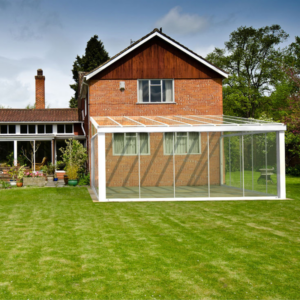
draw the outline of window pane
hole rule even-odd
[[[114,154],[123,154],[124,148],[124,133],[115,133],[114,136],[113,140],[113,144]]]
[[[36,132],[36,126],[34,125],[29,125],[29,133],[31,134],[35,134]]]
[[[143,80],[144,81],[139,81],[139,102],[149,102],[149,83],[147,79],[147,81]]]
[[[140,133],[140,153],[143,154],[148,154],[149,152],[148,135],[148,133]]]
[[[173,95],[172,90],[172,80],[163,80],[163,101],[166,102],[172,102],[173,100],[172,93]]]
[[[151,86],[150,88],[151,93],[150,100],[152,102],[161,102],[161,86]]]
[[[166,132],[164,136],[165,140],[164,142],[165,148],[165,154],[169,154],[173,153],[173,133],[171,132],[167,133]]]
[[[187,133],[178,133],[176,134],[175,145],[175,153],[178,154],[186,154],[187,152]]]
[[[49,134],[53,133],[53,129],[52,125],[46,125],[46,133]]]
[[[200,144],[199,141],[199,133],[197,132],[190,132],[189,135],[189,153],[192,153],[196,154],[200,153],[199,144]]]
[[[38,125],[38,134],[44,134],[45,133],[44,129],[44,125]]]
[[[57,132],[60,133],[66,133],[64,132],[64,128],[65,126],[60,124],[58,125],[57,126]]]
[[[20,128],[21,134],[27,134],[27,129],[28,131],[27,125],[21,125]]]
[[[160,85],[161,83],[161,81],[159,80],[151,80],[151,85],[155,85],[154,84],[156,85]]]
[[[125,149],[126,147],[125,152],[127,154],[136,154],[137,152],[136,134],[137,133],[127,133],[126,135],[125,144],[126,142]]]
[[[1,134],[7,134],[7,125],[1,125]]]
[[[73,133],[73,127],[70,123],[69,125],[66,125],[66,133]]]
[[[9,125],[9,133],[11,134],[15,134],[16,133],[16,129],[15,125]]]

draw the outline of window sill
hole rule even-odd
[[[171,104],[175,104],[175,105],[178,103],[174,102],[138,102],[135,104],[142,105],[150,105],[148,104],[153,105],[157,105],[164,104],[162,105],[168,104],[166,105]]]

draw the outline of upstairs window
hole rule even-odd
[[[14,125],[1,125],[0,128],[0,134],[16,134],[16,126]]]
[[[156,80],[150,79],[152,80],[138,80],[138,102],[143,103],[156,103],[158,102],[163,103],[167,103],[174,102],[174,93],[173,80],[167,79],[160,80]]]
[[[58,124],[57,127],[57,133],[62,134],[73,134],[73,125],[71,124]]]

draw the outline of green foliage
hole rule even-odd
[[[70,166],[75,166],[77,167],[79,172],[81,172],[86,162],[88,157],[87,155],[87,151],[79,141],[71,139],[64,141],[66,142],[66,146],[64,149],[63,147],[59,149],[61,151],[62,155],[62,162],[65,163],[67,169]]]
[[[277,65],[282,61],[283,53],[275,47],[287,39],[288,34],[283,31],[279,25],[273,25],[256,29],[252,27],[240,27],[231,33],[229,41],[225,43],[225,49],[214,48],[216,49],[205,58],[214,64],[230,73],[229,78],[224,80],[224,84],[226,88],[224,88],[224,114],[238,115],[244,117],[257,117],[263,112],[268,112],[272,109],[271,100],[267,95],[272,91],[274,86],[281,79],[282,71]]]
[[[78,185],[90,185],[90,174],[88,173],[87,175],[83,175],[80,179],[78,183]]]
[[[15,166],[13,166],[9,171],[8,173],[12,178],[14,181],[15,177],[17,177],[18,173],[18,168]]]
[[[17,178],[19,182],[22,182],[23,178],[25,174],[25,167],[24,165],[22,166],[18,169]]]
[[[12,151],[11,153],[6,156],[7,161],[7,165],[9,166],[13,166],[14,164],[14,152]]]
[[[76,59],[73,64],[73,70],[72,68],[73,78],[76,83],[69,86],[74,90],[75,94],[70,100],[69,105],[72,108],[77,107],[78,90],[79,76],[80,71],[84,72],[88,72],[94,69],[108,60],[109,58],[108,52],[106,51],[102,42],[98,37],[98,35],[95,35],[87,42],[87,46],[85,50],[85,54],[81,57],[77,55]]]
[[[286,174],[288,174],[293,176],[300,177],[300,164],[297,165],[293,167],[287,167],[286,172]]]
[[[50,175],[54,175],[56,169],[56,165],[51,163],[50,161],[48,164],[42,167],[43,172],[50,176]]]
[[[77,165],[68,165],[66,169],[66,174],[68,175],[68,179],[71,180],[76,180],[78,177],[78,171],[79,169]]]
[[[0,181],[1,186],[3,189],[7,189],[7,188],[11,187],[10,183],[7,182],[2,180],[3,181]]]

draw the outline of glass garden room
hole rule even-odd
[[[195,116],[187,115],[185,116],[91,117],[91,181],[93,189],[100,201],[135,201],[232,200],[279,199],[286,199],[285,182],[285,155],[284,132],[286,128],[285,124],[227,116]]]

